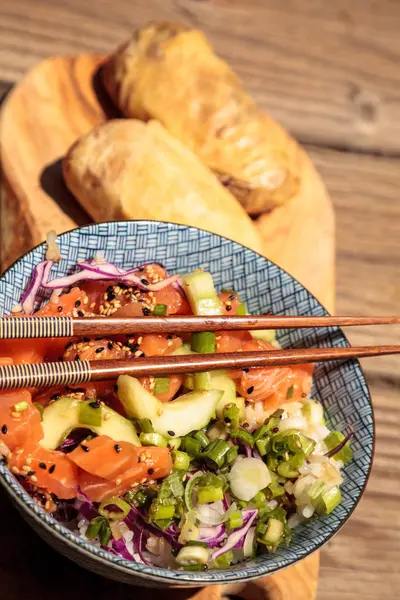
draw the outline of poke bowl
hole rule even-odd
[[[372,463],[374,443],[373,411],[368,389],[358,360],[345,360],[277,372],[246,369],[239,373],[207,373],[183,378],[167,398],[161,397],[172,388],[173,374],[158,381],[122,379],[112,382],[111,390],[84,388],[24,391],[25,397],[12,396],[6,407],[19,423],[31,414],[40,433],[34,450],[32,429],[25,444],[7,446],[13,423],[0,423],[4,458],[0,464],[0,482],[16,507],[33,529],[55,549],[87,569],[117,581],[145,586],[199,586],[243,581],[271,574],[292,565],[317,550],[339,531],[356,507],[365,489]],[[140,314],[194,314],[202,302],[203,314],[235,313],[324,316],[327,311],[302,285],[275,264],[238,243],[197,228],[156,221],[122,221],[89,225],[58,236],[59,261],[46,256],[50,246],[42,243],[14,263],[0,278],[0,316],[23,311],[28,314],[45,306],[40,315],[66,315],[68,301],[72,316],[129,314],[133,303]],[[274,347],[324,347],[349,345],[340,328],[310,328],[265,332],[232,339],[222,335],[206,336],[183,340],[174,332],[167,336],[161,353],[173,352],[264,350]],[[59,360],[81,360],[112,350],[133,359],[154,354],[134,332],[128,340],[63,340]],[[119,462],[108,471],[107,460],[92,458],[104,442],[119,460],[137,460],[140,478],[129,479]],[[79,405],[77,419],[62,430],[53,417],[63,401],[62,419]],[[169,406],[193,403],[183,418],[169,415]],[[129,408],[129,395],[138,395],[143,408]],[[101,285],[101,302],[91,298],[92,284]],[[111,433],[118,418],[129,434]],[[149,406],[163,401],[163,409],[149,414]],[[174,288],[177,304],[165,294]],[[205,403],[211,402],[207,418],[203,415]],[[0,403],[0,419],[8,417]],[[221,402],[233,387],[229,402]],[[130,296],[121,305],[119,294]],[[107,394],[115,394],[117,407]],[[29,342],[28,353],[36,350]]]

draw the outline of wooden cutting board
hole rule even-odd
[[[80,137],[107,119],[120,116],[108,100],[99,83],[98,70],[103,58],[85,55],[47,59],[31,70],[9,95],[2,107],[0,119],[0,146],[2,166],[0,237],[0,271],[31,247],[43,241],[48,231],[54,228],[58,233],[91,222],[90,218],[80,207],[63,183],[60,162],[69,147]],[[295,276],[332,312],[334,300],[334,222],[332,206],[322,181],[305,152],[301,156],[302,174],[300,194],[281,207],[259,217],[256,222],[265,239],[265,255]],[[313,600],[316,596],[320,553],[315,553],[300,563],[284,571],[250,583],[211,587],[192,593],[193,600],[220,600],[230,595],[249,600]],[[153,598],[153,592],[138,591],[140,597]]]

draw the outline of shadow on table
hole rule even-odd
[[[188,600],[198,590],[186,589],[165,590],[140,588],[108,580],[85,570],[56,552],[37,536],[12,506],[4,491],[0,489],[0,513],[2,517],[2,524],[0,554],[0,570],[1,600],[24,600],[37,597],[43,600],[79,600],[89,598],[111,598],[115,600],[131,600],[136,597],[142,600],[172,600]]]

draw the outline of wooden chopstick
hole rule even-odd
[[[185,333],[203,331],[246,330],[332,327],[371,325],[400,324],[400,316],[385,317],[313,316],[272,316],[268,315],[228,316],[188,316],[174,315],[165,317],[156,316],[143,317],[109,318],[100,317],[86,318],[58,317],[0,318],[0,339],[15,339],[84,336],[108,336],[120,334],[149,333],[159,334],[176,332]]]
[[[30,387],[47,387],[59,385],[76,385],[94,381],[112,380],[123,374],[139,377],[147,375],[155,376],[166,375],[173,373],[182,374],[221,369],[239,369],[255,367],[267,367],[366,357],[400,353],[400,346],[386,346],[323,348],[275,350],[264,352],[246,352],[177,356],[161,356],[128,360],[114,360],[80,361],[0,366],[0,390]]]

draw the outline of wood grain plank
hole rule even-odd
[[[2,44],[0,59],[0,78],[14,80],[20,79],[26,70],[49,55],[82,52],[104,53],[110,51],[139,25],[153,18],[179,19],[204,29],[220,54],[237,70],[262,106],[285,125],[300,141],[339,148],[353,148],[381,153],[398,153],[400,149],[400,71],[398,67],[400,50],[398,31],[400,20],[400,4],[391,0],[356,0],[337,0],[329,3],[324,0],[305,2],[301,0],[178,0],[99,0],[95,3],[66,0],[2,0],[0,8],[0,33]]]
[[[400,176],[400,160],[395,158],[362,156],[355,154],[308,148],[310,154],[326,184],[334,205],[336,217],[336,228],[337,266],[336,270],[337,290],[336,314],[388,315],[397,313],[400,305],[400,204],[399,200]],[[381,343],[398,343],[400,327],[377,326],[346,330],[353,345],[373,345]],[[368,374],[391,379],[399,370],[399,361],[394,357],[386,357],[382,359],[364,360],[363,364]]]

